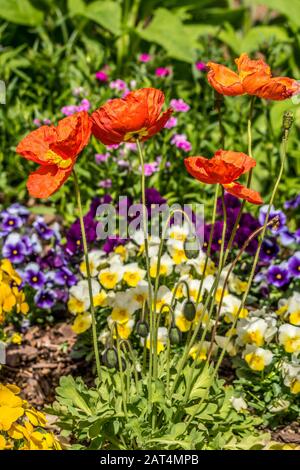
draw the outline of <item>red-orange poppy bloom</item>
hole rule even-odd
[[[221,150],[218,150],[212,158],[208,159],[201,156],[189,157],[184,160],[185,165],[188,172],[197,179],[202,182],[210,184],[221,184],[227,192],[237,197],[248,201],[255,204],[260,204],[263,202],[258,192],[248,188],[235,181],[243,174],[247,172],[256,165],[256,161],[245,153]]]
[[[251,60],[245,52],[239,58],[235,59],[239,73],[237,73],[222,65],[210,61],[207,65],[209,69],[207,77],[210,84],[217,92],[224,95],[233,96],[245,94],[254,95],[264,99],[275,100],[284,100],[296,94],[300,93],[300,85],[296,80],[286,77],[272,77],[271,70],[269,66],[261,59],[255,60]]]
[[[102,106],[92,114],[92,134],[105,145],[118,144],[122,142],[134,142],[138,139],[142,141],[148,139],[158,132],[164,127],[172,112],[172,107],[162,113],[161,111],[165,99],[164,95],[160,90],[153,88],[144,88],[129,93],[125,98],[109,100],[106,104]]]
[[[89,140],[91,131],[91,122],[87,112],[83,111],[60,120],[57,126],[42,126],[28,134],[18,145],[16,151],[23,157],[40,165],[36,171],[30,174],[27,183],[28,192],[34,197],[41,198],[47,198],[60,188],[70,175],[78,155],[87,144]]]

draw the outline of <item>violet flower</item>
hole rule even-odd
[[[267,275],[267,279],[268,283],[273,285],[279,288],[284,286],[288,284],[290,280],[289,276],[289,272],[285,265],[281,264],[282,265],[272,265],[268,270]]]
[[[186,112],[190,110],[190,106],[186,103],[185,103],[183,99],[179,98],[181,99],[172,99],[170,103],[170,106],[177,112]]]
[[[26,267],[23,280],[33,288],[36,290],[40,290],[44,287],[46,280],[45,276],[41,270],[39,265],[36,263],[29,263]]]
[[[298,251],[289,259],[288,264],[288,269],[291,276],[291,277],[300,278],[300,252]]]

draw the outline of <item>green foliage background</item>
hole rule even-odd
[[[101,87],[93,75],[105,64],[111,65],[111,78],[135,79],[138,86],[157,86],[165,91],[167,98],[181,97],[191,105],[191,111],[184,116],[180,131],[185,133],[193,145],[193,154],[211,155],[219,146],[219,136],[213,91],[206,82],[205,76],[196,72],[195,61],[219,61],[234,68],[234,58],[244,51],[254,56],[259,52],[265,56],[275,75],[286,75],[299,79],[300,35],[300,0],[290,0],[287,7],[285,0],[252,1],[176,0],[119,0],[115,1],[51,0],[0,0],[0,79],[6,83],[6,105],[0,105],[0,184],[1,202],[6,204],[14,200],[27,200],[26,177],[32,166],[18,157],[15,152],[15,146],[23,135],[33,129],[33,119],[46,117],[55,122],[62,117],[60,108],[75,101],[71,91],[78,86],[83,86],[94,109],[112,96],[109,87]],[[254,115],[254,155],[259,164],[254,184],[267,200],[278,164],[282,112],[289,108],[295,112],[296,122],[292,134],[286,175],[280,188],[280,199],[287,199],[299,192],[300,158],[299,134],[300,118],[299,104],[290,100],[270,103],[257,100]],[[163,173],[150,178],[149,184],[158,186],[163,194],[175,200],[192,200],[196,198],[210,202],[211,188],[200,186],[185,173],[183,163],[184,155],[169,145],[170,133],[165,132],[147,145],[147,158],[151,161],[163,150],[172,164],[171,175]],[[116,168],[96,167],[92,154],[105,150],[95,140],[80,159],[78,164],[85,202],[102,191],[96,187],[99,180],[109,176],[113,179],[112,193],[134,192],[136,181]],[[246,127],[249,97],[225,98],[223,109],[226,134],[226,148],[246,151]],[[148,50],[154,54],[157,66],[173,65],[174,74],[170,80],[158,81],[153,72],[137,64],[137,54]],[[73,204],[70,199],[72,188],[69,183],[46,204],[70,217],[73,212]]]

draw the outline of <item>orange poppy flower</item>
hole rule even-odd
[[[91,122],[87,112],[83,111],[60,120],[57,126],[42,126],[28,134],[18,145],[16,151],[23,157],[40,165],[36,171],[30,174],[27,183],[27,187],[31,196],[39,198],[47,198],[59,189],[70,175],[76,160],[77,156],[87,144],[89,140],[91,131]]]
[[[212,62],[208,62],[209,71],[207,77],[210,84],[217,92],[224,95],[233,96],[245,94],[254,95],[264,99],[275,100],[284,100],[296,94],[300,93],[300,85],[296,80],[286,77],[272,77],[271,70],[269,66],[261,59],[255,60],[251,60],[245,52],[239,58],[235,59],[238,69],[238,73],[222,65]]]
[[[244,186],[234,181],[247,172],[256,165],[256,161],[245,153],[221,150],[218,150],[213,157],[214,158],[209,159],[199,156],[186,158],[184,161],[187,171],[199,181],[210,184],[221,184],[227,192],[235,196],[255,204],[260,204],[263,202],[259,194],[259,193]]]
[[[138,139],[142,141],[148,139],[158,132],[164,127],[172,112],[172,107],[163,113],[161,111],[164,101],[164,95],[160,90],[153,88],[144,88],[129,93],[125,98],[109,100],[106,104],[102,106],[92,114],[92,134],[105,145],[118,144],[122,142],[134,142]]]

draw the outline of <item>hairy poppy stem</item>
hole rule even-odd
[[[151,404],[152,398],[152,380],[153,358],[153,354],[156,348],[155,344],[153,344],[154,334],[154,324],[155,320],[154,315],[154,310],[155,306],[153,306],[152,301],[152,285],[150,271],[149,249],[148,240],[148,231],[147,218],[148,216],[146,206],[145,178],[144,163],[144,157],[142,149],[140,143],[139,139],[136,139],[137,146],[140,160],[141,168],[141,191],[143,211],[143,221],[144,243],[146,266],[148,286],[148,294],[149,298],[148,300],[150,320],[150,342],[149,365],[149,401]],[[157,349],[156,352],[157,355]]]
[[[93,299],[92,285],[89,261],[88,249],[87,245],[86,234],[84,224],[83,214],[80,191],[78,179],[77,174],[73,168],[73,175],[75,191],[79,215],[83,246],[84,256],[86,268],[89,294],[90,302],[90,308],[92,319],[92,331],[94,352],[96,364],[96,368],[99,381],[101,381],[101,371],[100,358],[99,354],[97,332],[95,310]]]

